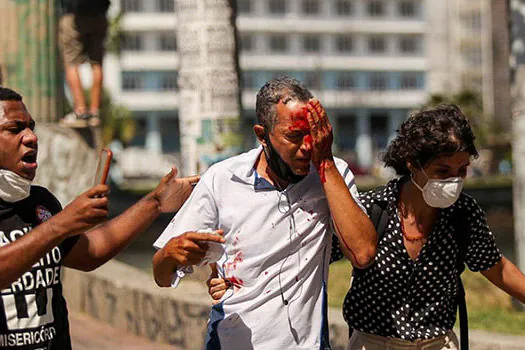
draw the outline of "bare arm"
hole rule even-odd
[[[191,192],[193,182],[197,181],[198,177],[176,179],[177,170],[173,168],[170,173],[163,177],[157,188],[120,215],[98,227],[91,230],[80,236],[79,240],[64,260],[65,266],[85,271],[94,270],[112,258],[120,252],[139,234],[149,227],[154,220],[163,212],[175,211],[180,208]]]
[[[358,268],[365,268],[373,262],[376,254],[377,239],[377,235],[373,225],[366,214],[361,209],[357,204],[351,195],[341,175],[332,161],[325,164],[326,181],[324,184],[324,188],[334,225],[341,244],[341,248],[346,257],[351,261],[352,265]]]
[[[100,195],[107,193],[107,186],[103,185],[99,185],[83,193],[62,211],[47,221],[42,223],[23,236],[11,243],[0,248],[0,289],[6,288],[24,273],[30,270],[32,265],[34,264],[54,247],[58,245],[65,239],[80,232],[82,232],[103,220],[107,215],[107,198],[96,198]]]
[[[192,232],[187,232],[168,241],[164,247],[155,253],[153,260],[153,272],[156,283],[162,287],[170,287],[173,273],[178,266],[198,264],[205,256],[207,247],[207,242],[215,242],[224,243],[224,238],[213,234]],[[214,231],[219,234],[223,234],[223,230]]]
[[[492,283],[510,295],[521,301],[523,303],[525,303],[525,275],[509,260],[504,255],[499,262],[491,268],[480,273],[487,278]]]
[[[331,125],[324,109],[317,100],[313,99],[308,104],[308,117],[312,138],[312,160],[319,173],[336,231],[341,243],[342,251],[355,267],[364,268],[372,263],[376,254],[377,236],[372,223],[355,201],[335,164],[331,149],[333,138]]]

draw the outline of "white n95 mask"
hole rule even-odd
[[[411,177],[412,182],[422,193],[424,201],[430,206],[436,208],[445,208],[449,207],[455,203],[459,197],[463,188],[463,177],[453,177],[445,179],[430,179],[424,171],[423,172],[427,178],[426,184],[421,188],[414,180],[412,176]]]
[[[4,169],[0,169],[0,198],[6,202],[13,203],[24,199],[29,196],[32,181],[24,178],[14,172]]]

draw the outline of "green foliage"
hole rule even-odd
[[[122,19],[124,14],[125,13],[121,11],[117,16],[110,19],[109,24],[108,32],[106,42],[106,48],[107,52],[113,53],[117,55],[120,55],[123,36],[122,25]]]
[[[228,148],[241,148],[243,141],[243,137],[240,129],[241,121],[240,117],[232,117],[226,118],[223,122],[224,127],[223,128],[223,132],[221,136],[225,147]]]

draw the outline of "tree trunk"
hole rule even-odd
[[[180,56],[179,83],[179,116],[181,135],[182,174],[187,175],[201,172],[214,163],[237,153],[241,150],[242,142],[240,127],[239,77],[236,47],[235,12],[231,0],[175,0],[178,22],[177,39]]]

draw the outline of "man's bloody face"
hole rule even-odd
[[[0,101],[0,168],[10,170],[27,179],[31,180],[35,177],[37,166],[37,138],[34,132],[35,123],[26,108],[23,102],[17,101]]]
[[[270,140],[274,148],[289,167],[295,175],[305,176],[309,173],[311,158],[311,150],[312,148],[309,124],[307,118],[307,112],[306,103],[293,100],[286,103],[281,101],[276,105],[277,119],[273,129],[269,134]]]

